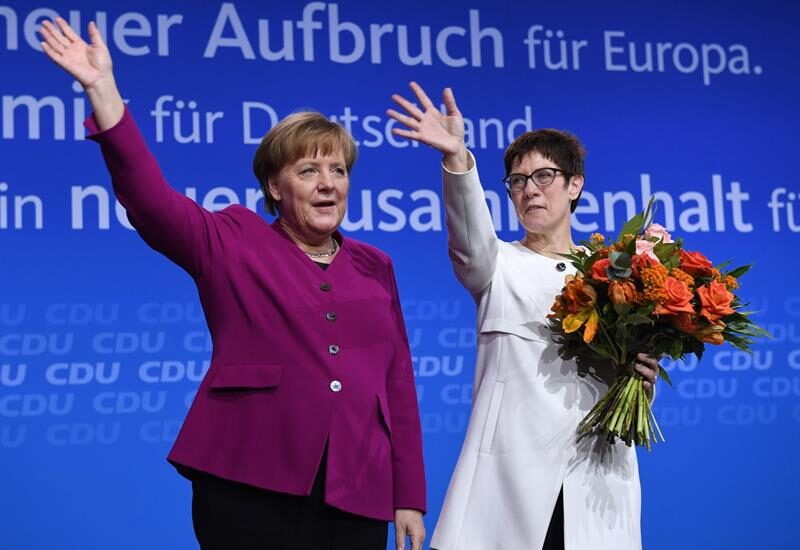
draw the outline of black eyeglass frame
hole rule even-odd
[[[550,186],[555,180],[558,174],[559,173],[563,174],[567,180],[575,174],[553,167],[544,167],[531,172],[530,174],[514,173],[509,174],[501,180],[509,193],[522,191],[527,185],[529,179],[533,182],[535,186],[541,189],[542,188]],[[536,174],[544,171],[549,171],[553,172],[553,177],[547,184],[541,185],[537,183],[534,177]],[[516,176],[521,176],[525,177],[525,183],[521,186],[514,188],[511,184],[510,179]]]

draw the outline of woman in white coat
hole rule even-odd
[[[580,373],[574,362],[561,360],[545,319],[555,298],[574,269],[560,254],[575,248],[569,221],[584,184],[583,165],[584,149],[575,136],[554,130],[527,132],[513,142],[505,153],[505,184],[526,235],[519,241],[507,242],[497,239],[473,157],[466,148],[463,119],[449,87],[443,94],[446,114],[439,112],[419,85],[411,82],[419,107],[397,94],[392,98],[406,113],[389,109],[388,114],[406,127],[394,133],[429,145],[443,153],[443,186],[450,256],[457,278],[476,300],[478,343],[472,412],[463,445],[430,546],[440,550],[528,550],[532,549],[601,550],[637,550],[641,548],[640,520],[641,500],[636,452],[622,443],[608,444],[605,440],[575,437],[577,425],[609,387],[601,367]],[[635,369],[645,378],[645,388],[651,393],[657,374],[657,360],[641,353]]]

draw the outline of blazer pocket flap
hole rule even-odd
[[[251,364],[247,365],[235,365],[220,367],[213,379],[210,385],[211,389],[250,389],[271,388],[279,385],[284,367],[283,365],[267,364]]]
[[[549,332],[549,330],[545,325],[535,322],[531,322],[524,324],[515,321],[504,319],[485,319],[482,323],[480,329],[480,333],[493,333],[497,332],[502,333],[512,334],[524,339],[533,341],[546,342],[546,336],[539,332]]]
[[[390,436],[392,431],[390,418],[387,405],[386,404],[385,399],[378,395],[377,398],[378,404],[379,414],[384,425]]]

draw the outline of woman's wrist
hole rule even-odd
[[[465,145],[454,153],[446,153],[443,158],[443,164],[446,169],[451,172],[458,173],[468,172],[471,168],[469,165],[469,155]]]

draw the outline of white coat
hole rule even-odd
[[[592,376],[579,376],[574,362],[562,360],[548,330],[546,315],[563,286],[565,274],[575,272],[567,260],[565,272],[555,268],[562,261],[539,255],[517,242],[502,242],[496,236],[476,168],[461,174],[444,171],[444,198],[449,239],[449,252],[457,278],[476,300],[478,342],[472,411],[465,438],[431,542],[431,548],[442,550],[541,550],[560,489],[564,491],[565,550],[641,550],[640,516],[641,496],[636,451],[621,442],[612,445],[594,438],[576,439],[576,426],[607,389],[607,384]]]

